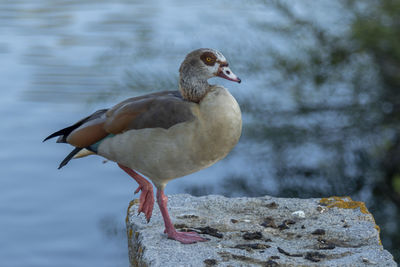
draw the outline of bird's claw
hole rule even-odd
[[[204,238],[199,235],[198,233],[194,232],[181,232],[175,231],[169,234],[168,233],[168,238],[171,239],[178,241],[184,244],[189,244],[199,242],[204,242],[208,240]]]
[[[140,184],[138,187],[134,192],[134,194],[137,194],[142,188],[142,187]]]
[[[135,193],[138,193],[141,189],[141,193],[139,198],[139,202],[138,215],[142,212],[143,212],[146,218],[147,222],[149,222],[152,215],[152,213],[154,205],[154,199],[153,188],[150,184],[147,186],[140,185],[136,190]]]

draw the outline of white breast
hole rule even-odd
[[[215,86],[198,105],[194,105],[193,112],[196,118],[191,121],[177,124],[168,129],[158,128],[150,128],[128,131],[105,140],[99,145],[98,154],[136,170],[142,173],[152,180],[158,188],[163,188],[168,181],[197,171],[207,167],[225,157],[238,141],[241,135],[242,123],[239,105],[230,93],[223,87]]]

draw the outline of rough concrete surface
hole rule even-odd
[[[361,202],[353,201],[348,197],[342,198],[336,197],[321,199],[299,199],[277,198],[267,196],[256,198],[227,198],[215,195],[200,197],[186,195],[170,195],[168,205],[171,217],[176,227],[182,230],[197,231],[210,241],[186,245],[170,239],[163,233],[164,225],[159,209],[155,206],[151,221],[147,224],[143,215],[137,216],[138,201],[132,201],[127,213],[127,228],[130,262],[132,266],[299,266],[397,266],[391,254],[380,245],[379,230],[372,216]]]

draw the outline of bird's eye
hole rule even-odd
[[[203,53],[200,57],[201,61],[205,64],[209,66],[214,66],[216,62],[217,57],[212,53],[210,52],[207,52]]]

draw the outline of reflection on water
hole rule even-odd
[[[133,196],[134,183],[112,164],[101,164],[101,159],[93,157],[74,162],[59,172],[56,168],[59,162],[71,148],[51,143],[42,144],[41,140],[51,132],[72,122],[100,107],[111,105],[120,99],[144,92],[176,88],[179,65],[186,53],[197,47],[214,47],[223,51],[230,59],[237,72],[247,73],[245,64],[251,60],[243,56],[249,49],[240,49],[238,34],[247,35],[249,40],[255,37],[255,33],[246,30],[246,17],[261,16],[257,6],[242,8],[227,1],[219,2],[188,3],[184,1],[124,1],[13,1],[0,2],[0,43],[2,95],[0,109],[7,116],[0,131],[1,163],[0,210],[2,217],[0,224],[0,257],[2,266],[128,266],[128,261],[124,222],[127,205]],[[223,176],[228,162],[200,173],[211,181]],[[177,181],[168,186],[167,193],[183,192],[182,185]],[[238,86],[230,85],[235,94],[239,94]],[[251,78],[244,84],[251,85]]]
[[[363,140],[353,140],[349,147],[342,141],[347,133],[339,130],[350,126],[349,115],[340,110],[340,105],[352,98],[343,91],[316,90],[302,84],[303,95],[298,93],[299,81],[291,80],[277,67],[278,53],[294,53],[297,45],[274,28],[285,28],[286,17],[279,12],[279,4],[271,6],[261,1],[238,2],[226,1],[208,1],[198,2],[175,0],[127,1],[72,0],[54,1],[46,0],[34,1],[10,0],[0,2],[0,44],[2,97],[0,101],[0,111],[7,116],[0,132],[1,153],[0,212],[4,218],[0,223],[0,242],[0,259],[3,266],[128,266],[128,261],[124,227],[125,211],[136,185],[112,163],[101,164],[102,160],[95,157],[74,161],[60,171],[55,170],[70,148],[66,146],[39,142],[48,134],[102,107],[107,107],[124,98],[147,92],[177,88],[178,68],[186,53],[198,47],[211,47],[221,50],[229,60],[233,70],[243,79],[243,83],[239,85],[216,79],[212,80],[228,87],[238,100],[244,114],[244,131],[240,143],[224,161],[186,178],[173,181],[167,186],[167,193],[191,192],[196,195],[211,193],[254,196],[269,194],[285,196],[318,197],[322,194],[349,194],[349,189],[359,186],[359,179],[335,184],[335,177],[357,171],[357,158],[346,152],[363,146]],[[346,21],[337,22],[337,13],[326,19],[323,10],[338,8],[336,4],[325,1],[315,5],[315,20],[321,20],[337,30],[345,28]],[[311,112],[304,103],[318,103],[325,98],[332,106],[319,112]],[[339,164],[340,172],[331,173],[330,165],[344,154],[349,157]],[[304,16],[304,2],[293,6]],[[360,192],[359,199],[368,200],[368,196]],[[308,41],[297,34],[297,40]]]

